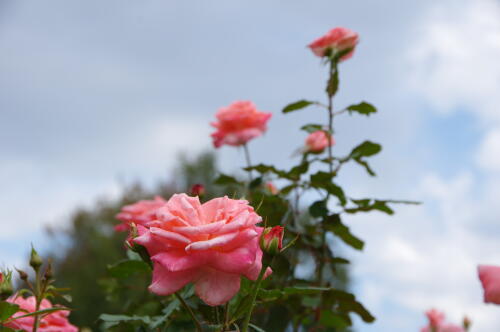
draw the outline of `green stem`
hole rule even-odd
[[[251,300],[251,304],[248,311],[243,324],[242,331],[243,332],[248,332],[248,328],[251,318],[257,295],[264,276],[265,272],[267,268],[267,265],[263,265],[258,277],[255,283]]]
[[[182,297],[182,296],[175,292],[175,295],[182,305],[188,312],[192,318],[194,323],[196,327],[196,331],[201,332],[203,331],[200,323],[192,310]]]
[[[245,144],[243,144],[244,154],[245,152],[245,157],[247,165],[247,167],[251,167],[252,165],[250,157],[249,148],[248,150],[248,146],[245,142]],[[253,181],[252,172],[251,170],[248,171],[250,183],[251,182]]]
[[[43,294],[43,293],[41,289],[41,281],[40,268],[36,269],[35,270],[36,274],[35,275],[35,294],[36,302],[35,311],[39,311],[40,306]],[[40,318],[39,315],[35,315],[34,318],[33,332],[37,332],[39,325]]]
[[[221,332],[225,332],[228,325],[229,311],[229,303],[228,301],[225,305],[224,311],[224,315],[222,327]]]

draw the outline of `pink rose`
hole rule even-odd
[[[446,324],[443,324],[434,329],[429,326],[425,327],[420,330],[422,332],[466,332],[464,329],[464,328],[454,324],[444,323]]]
[[[478,274],[484,290],[484,302],[489,303],[500,304],[500,266],[480,265],[478,267]]]
[[[341,57],[340,61],[346,60],[352,57],[354,50],[359,38],[357,33],[349,29],[341,27],[338,27],[331,30],[325,35],[317,39],[307,46],[312,50],[312,52],[316,55],[320,57],[327,55],[327,51],[335,53],[336,52],[340,52],[349,49],[353,49],[349,53]]]
[[[216,114],[217,121],[210,124],[218,130],[212,134],[214,147],[218,148],[223,145],[239,146],[244,144],[250,140],[263,134],[267,129],[267,121],[271,118],[272,114],[258,111],[253,103],[249,101],[237,101],[226,107],[221,108]]]
[[[319,153],[323,152],[324,149],[329,145],[334,146],[335,142],[334,138],[323,131],[322,130],[318,130],[308,135],[305,142],[306,146],[306,151],[310,152]],[[331,137],[331,141],[329,138]]]
[[[115,226],[115,231],[127,231],[130,227],[130,223],[134,223],[137,225],[143,225],[146,223],[155,219],[155,214],[157,209],[167,202],[161,197],[157,196],[152,200],[142,200],[136,203],[129,205],[123,207],[120,213],[118,213],[115,217],[124,223]]]
[[[150,228],[139,227],[140,236],[134,239],[136,243],[146,247],[154,265],[152,282],[148,290],[159,295],[169,295],[179,290],[192,281],[195,285],[196,294],[206,303],[213,306],[226,303],[239,291],[241,275],[255,281],[262,267],[262,254],[258,241],[263,228],[254,226],[263,220],[246,201],[230,199],[228,197],[216,198],[202,204],[197,197],[190,197],[185,194],[177,194],[172,196],[166,204],[157,211],[157,219],[146,224]]]
[[[444,322],[445,317],[444,313],[435,309],[431,309],[426,312],[426,315],[429,321],[429,325],[433,327],[437,327],[438,326],[442,323]]]
[[[65,310],[61,310],[45,315],[40,321],[38,331],[43,332],[75,332],[79,331],[77,327],[69,323],[68,319],[69,311]],[[36,300],[34,296],[26,298],[15,295],[6,300],[9,302],[19,305],[20,308],[28,312],[36,312]],[[21,330],[29,332],[33,331],[34,320],[34,316],[25,317],[17,319],[4,324],[7,327],[17,330]],[[49,300],[43,299],[38,310],[42,310],[52,308],[53,306]],[[27,314],[23,311],[19,311],[11,317],[18,317]]]

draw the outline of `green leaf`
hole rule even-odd
[[[344,258],[338,257],[333,257],[335,258],[331,258],[331,262],[334,264],[350,264],[350,261]]]
[[[250,182],[249,187],[250,189],[254,189],[262,185],[263,182],[263,178],[261,177],[257,177]]]
[[[19,311],[19,307],[17,304],[13,304],[8,302],[0,302],[0,322],[2,322],[8,319],[9,318],[18,311]]]
[[[374,143],[369,141],[365,141],[353,149],[350,154],[346,160],[352,159],[365,168],[368,173],[372,176],[376,175],[374,171],[370,168],[369,164],[362,158],[372,156],[380,152],[382,148],[380,144]]]
[[[306,100],[299,100],[299,101],[292,103],[286,106],[282,111],[283,113],[287,113],[299,110],[309,106],[313,104],[315,104],[315,102]]]
[[[297,184],[293,183],[294,184],[291,184],[280,189],[280,193],[283,195],[287,195],[288,194],[294,189],[297,187]]]
[[[339,309],[343,311],[352,312],[353,312],[359,315],[364,322],[369,323],[375,321],[375,317],[359,302],[355,301],[344,301],[346,302],[341,302],[339,305]]]
[[[329,327],[339,328],[343,329],[351,325],[351,323],[349,317],[345,314],[343,314],[335,313],[330,310],[322,310],[321,313],[320,321],[319,321],[322,326]]]
[[[221,173],[217,179],[215,179],[214,184],[221,185],[242,185],[242,183],[233,177],[228,175],[224,174]]]
[[[312,133],[320,130],[324,130],[324,125],[318,124],[307,124],[303,126],[300,129],[305,131],[309,133]]]
[[[312,187],[325,189],[327,192],[337,197],[343,207],[347,202],[347,200],[344,193],[342,188],[333,183],[332,181],[334,174],[329,173],[321,171],[319,171],[316,173],[311,175],[310,179],[310,183]]]
[[[382,148],[381,145],[370,141],[365,141],[353,149],[350,154],[350,157],[354,159],[359,159],[359,158],[372,156],[380,152]]]
[[[147,325],[151,324],[151,318],[148,316],[142,316],[132,315],[134,316],[121,315],[101,314],[99,317],[100,320],[104,321],[103,327],[104,329],[108,329],[121,323],[122,322],[141,322]]]
[[[364,102],[361,102],[361,103],[353,105],[348,106],[346,109],[348,110],[349,114],[351,114],[354,112],[356,112],[360,114],[369,116],[371,113],[375,113],[377,112],[376,108],[372,105],[368,103]]]
[[[176,298],[175,297],[167,306],[167,307],[162,310],[163,315],[156,319],[154,321],[150,326],[154,329],[166,322],[169,317],[173,312],[175,310],[179,307],[180,303],[180,301]]]
[[[14,319],[18,319],[33,316],[43,315],[59,311],[67,311],[72,310],[66,307],[60,306],[56,306],[58,307],[47,308],[49,309],[44,309],[32,312],[26,314],[21,316],[18,316]]]
[[[327,215],[329,211],[326,205],[326,201],[325,200],[321,200],[313,203],[309,208],[309,212],[312,217],[323,217]]]
[[[341,222],[340,215],[334,214],[327,217],[323,220],[326,229],[332,232],[344,242],[354,248],[358,250],[362,250],[364,246],[364,242],[360,239],[353,235],[350,231],[348,227]]]
[[[150,272],[150,268],[147,263],[142,261],[132,260],[125,260],[113,265],[108,267],[108,272],[109,270],[110,275],[116,278],[126,278],[134,274],[145,273]]]
[[[307,172],[309,168],[309,163],[305,161],[299,165],[294,167],[288,172],[288,176],[296,180],[299,180],[301,175]]]
[[[307,287],[298,286],[294,287],[287,287],[283,289],[283,293],[286,295],[308,295],[317,294],[328,291],[330,291],[333,289],[326,287]]]

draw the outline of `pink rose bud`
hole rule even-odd
[[[267,123],[273,114],[258,111],[253,103],[249,101],[237,101],[226,107],[220,108],[216,114],[217,121],[210,124],[217,129],[212,135],[214,147],[218,148],[223,145],[240,146],[261,135],[267,130]]]
[[[305,142],[306,146],[306,151],[314,153],[320,153],[324,151],[324,149],[335,144],[335,139],[324,131],[318,130],[308,135]]]
[[[194,196],[203,196],[205,193],[205,187],[201,184],[196,184],[192,186],[191,191],[191,195]]]
[[[4,278],[3,274],[4,273],[0,272],[0,284],[3,282]]]
[[[435,309],[431,309],[426,312],[426,315],[429,321],[429,325],[434,328],[435,328],[441,325],[442,322],[444,321],[445,317],[444,313]]]
[[[347,28],[338,27],[331,30],[325,35],[317,39],[307,46],[312,50],[315,55],[321,57],[338,54],[344,51],[348,51],[348,53],[344,55],[340,58],[340,61],[346,60],[352,57],[354,50],[359,38],[357,33]]]
[[[280,192],[279,191],[275,185],[271,182],[267,182],[265,185],[265,186],[269,193],[271,193],[272,195],[276,195]]]
[[[484,302],[487,303],[500,304],[500,266],[482,265],[478,265],[478,274],[484,290]]]
[[[284,234],[284,228],[280,226],[274,226],[273,228],[269,227],[264,229],[260,238],[260,246],[262,250],[266,253],[271,255],[275,255],[281,252],[282,248],[282,242]]]

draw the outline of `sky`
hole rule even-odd
[[[306,138],[297,129],[304,123],[325,121],[325,113],[313,109],[284,116],[280,111],[287,103],[304,98],[322,101],[326,72],[319,60],[305,46],[334,26],[347,26],[361,35],[354,57],[340,66],[341,87],[334,106],[340,107],[366,100],[378,107],[379,113],[369,118],[342,116],[336,120],[336,152],[343,154],[366,138],[383,144],[383,152],[371,161],[378,177],[370,178],[356,165],[344,171],[339,180],[353,196],[421,200],[422,206],[400,206],[394,216],[375,214],[352,216],[348,221],[352,231],[367,242],[363,253],[344,248],[355,263],[352,272],[356,294],[378,318],[373,325],[356,324],[359,332],[416,331],[425,324],[424,311],[434,306],[445,311],[450,321],[459,322],[465,313],[473,320],[473,332],[490,332],[500,329],[499,308],[482,303],[482,291],[475,271],[478,263],[500,265],[500,206],[496,201],[500,194],[500,111],[500,1],[494,0],[393,1],[389,0],[356,2],[324,1],[174,1],[87,0],[83,2],[4,0],[0,2],[0,193],[0,265],[22,265],[32,241],[38,247],[50,247],[43,230],[47,224],[62,228],[75,207],[93,203],[98,197],[116,197],[124,184],[139,180],[149,185],[167,177],[181,152],[192,154],[211,148],[209,124],[218,108],[237,100],[253,100],[259,109],[274,112],[267,134],[249,144],[253,160],[285,167],[295,161],[290,155]],[[242,150],[224,147],[216,151],[222,170],[234,173],[244,162]]]

